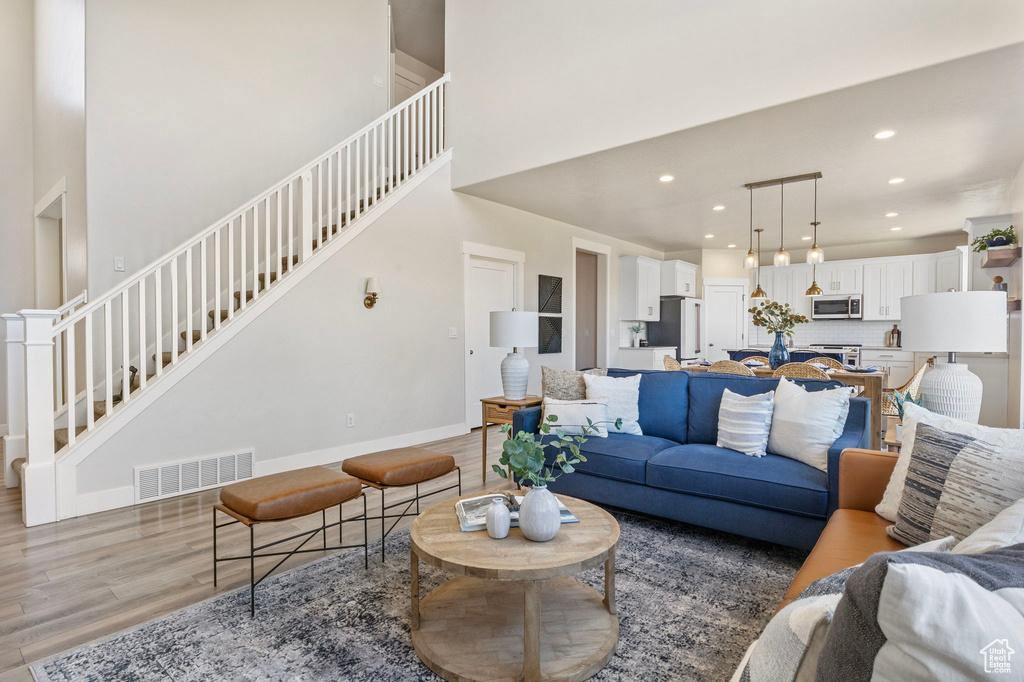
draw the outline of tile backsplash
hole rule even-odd
[[[646,322],[628,321],[619,321],[619,347],[628,347],[632,345],[633,333],[629,328],[637,324],[644,326],[644,330],[641,334],[642,338],[647,338],[646,331]]]
[[[857,344],[864,346],[884,347],[886,333],[892,329],[894,324],[900,325],[898,321],[817,320],[816,320],[796,326],[791,346],[805,346],[816,343]],[[774,335],[750,324],[747,345],[770,345],[774,340]]]

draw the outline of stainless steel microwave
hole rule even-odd
[[[862,300],[860,295],[850,295],[848,296],[822,296],[814,298],[812,304],[812,319],[862,319]]]

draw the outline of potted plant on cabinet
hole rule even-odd
[[[808,317],[797,313],[787,304],[783,304],[773,301],[764,301],[748,310],[752,315],[753,324],[775,334],[774,344],[769,354],[770,368],[775,369],[789,362],[790,356],[786,346],[784,336],[792,337],[794,328],[798,324],[808,322]]]
[[[527,483],[530,488],[520,506],[519,517],[519,528],[527,539],[540,542],[551,540],[557,535],[561,522],[561,516],[558,502],[546,486],[565,474],[573,473],[575,464],[587,461],[580,451],[580,445],[586,442],[588,436],[601,422],[596,423],[587,418],[588,425],[583,427],[583,435],[567,435],[563,429],[551,426],[558,419],[556,415],[547,415],[546,421],[541,423],[539,434],[521,431],[512,438],[504,441],[502,454],[498,465],[493,465],[493,470],[503,478],[507,478],[506,466],[521,485]],[[548,466],[545,451],[548,447],[555,451],[554,461]],[[621,417],[614,422],[616,429],[621,429],[622,421]],[[552,434],[556,437],[544,444],[543,437]],[[502,433],[509,433],[511,425],[503,425]]]

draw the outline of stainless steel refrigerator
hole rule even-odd
[[[664,346],[675,346],[677,350],[677,360],[681,362],[697,360],[704,356],[704,303],[701,299],[677,297],[662,297],[660,305],[660,320],[656,322],[648,322],[648,340],[651,345]]]

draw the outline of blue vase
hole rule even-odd
[[[785,343],[784,332],[775,332],[776,335],[774,343],[769,355],[769,359],[770,367],[774,370],[790,361],[790,355]]]

